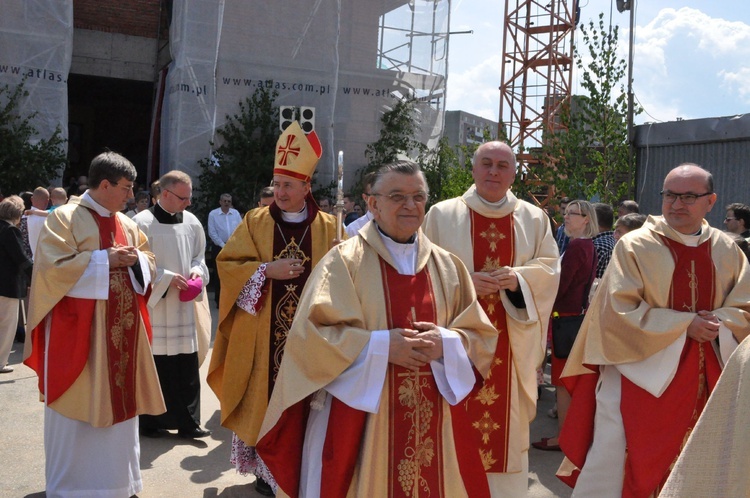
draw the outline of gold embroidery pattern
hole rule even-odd
[[[480,449],[480,457],[485,471],[490,470],[493,465],[497,463],[497,459],[493,458],[493,454],[492,450],[486,450]]]
[[[492,433],[500,428],[500,425],[493,420],[489,412],[490,411],[485,411],[481,419],[472,423],[473,427],[479,430],[482,436],[482,440],[484,444],[488,444],[490,437]]]
[[[291,237],[289,242],[287,243],[285,247],[279,254],[274,256],[274,260],[289,258],[290,259],[298,259],[302,260],[301,265],[303,265],[311,259],[305,254],[297,243],[294,237]]]
[[[110,339],[113,345],[119,351],[119,357],[115,367],[114,381],[116,386],[124,393],[126,382],[127,369],[130,358],[128,351],[128,340],[124,331],[126,329],[131,329],[135,324],[135,315],[131,310],[134,297],[132,293],[126,284],[125,279],[129,278],[127,272],[119,271],[115,271],[110,273],[110,298],[116,298],[116,311],[112,321],[113,325],[110,330]],[[125,400],[122,398],[123,408],[125,407]]]
[[[290,329],[296,312],[299,300],[298,294],[296,293],[297,285],[293,284],[285,285],[286,293],[279,301],[275,310],[275,317],[272,338],[274,342],[274,355],[272,369],[272,376],[273,382],[275,382],[280,368],[284,348],[288,333]]]
[[[413,410],[405,416],[411,424],[408,434],[408,439],[412,444],[404,449],[404,457],[398,462],[398,481],[405,495],[411,497],[418,497],[421,489],[427,495],[431,494],[427,481],[421,475],[421,468],[430,467],[435,453],[435,443],[432,437],[425,437],[428,431],[433,417],[434,405],[423,393],[430,388],[426,379],[420,379],[420,375],[430,375],[430,372],[411,374],[401,374],[405,377],[398,389],[399,403]]]
[[[497,243],[507,237],[497,229],[495,223],[491,223],[488,230],[480,233],[480,236],[488,241],[490,250],[491,252],[495,252],[497,248]]]

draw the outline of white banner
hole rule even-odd
[[[29,95],[22,100],[19,110],[22,116],[27,117],[36,111],[37,116],[30,121],[39,133],[38,139],[49,139],[58,128],[64,139],[68,136],[68,114],[67,81],[71,63],[73,38],[73,0],[3,0],[0,15],[0,84],[14,87],[22,82]]]
[[[324,154],[318,167],[317,182],[324,185],[333,180],[336,152],[344,150],[347,187],[357,179],[353,172],[366,164],[365,146],[378,139],[382,115],[400,97],[413,96],[423,99],[418,108],[424,142],[434,146],[441,135],[447,56],[447,40],[449,1],[419,2],[317,0],[308,2],[293,0],[236,0],[199,2],[212,5],[211,12],[202,12],[192,7],[195,0],[176,1],[172,27],[173,33],[198,22],[204,28],[192,38],[195,47],[186,44],[186,34],[173,47],[175,62],[168,79],[164,137],[170,146],[163,148],[162,170],[178,167],[192,174],[197,168],[196,162],[208,156],[209,124],[214,118],[216,127],[222,126],[227,116],[237,113],[239,102],[252,95],[258,86],[270,81],[279,94],[275,103],[280,106],[311,107],[315,109],[315,127],[323,145]],[[215,74],[210,59],[216,41],[217,45]],[[202,57],[194,54],[201,47]]]

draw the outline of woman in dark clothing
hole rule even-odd
[[[560,283],[553,309],[553,316],[571,316],[583,314],[588,306],[588,295],[596,274],[598,260],[592,239],[598,232],[598,223],[594,208],[588,201],[576,200],[569,203],[564,214],[565,232],[570,240],[562,257]],[[565,365],[565,359],[556,358],[553,347],[552,356],[552,384],[556,386],[558,422],[559,429],[563,425],[570,401],[570,395],[560,381],[560,375]],[[559,451],[558,440],[557,436],[550,438],[545,438],[531,445],[538,449]]]
[[[23,239],[18,226],[24,210],[24,204],[20,196],[11,196],[0,202],[0,373],[12,372],[13,368],[7,365],[17,327],[19,310],[20,300],[25,297],[32,273],[32,262],[23,249]]]

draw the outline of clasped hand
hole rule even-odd
[[[700,343],[711,341],[718,337],[720,324],[720,320],[711,312],[702,310],[696,315],[690,324],[687,329],[687,336],[695,340]]]
[[[443,355],[442,338],[439,330],[435,324],[428,322],[412,322],[413,329],[402,328],[390,329],[389,362],[411,370],[416,371],[431,361],[440,359]]]
[[[117,268],[133,266],[138,260],[137,249],[133,246],[123,246],[117,245],[107,249],[109,264],[110,268]]]
[[[518,277],[515,271],[509,267],[504,267],[488,272],[477,272],[470,274],[478,297],[483,297],[490,294],[496,293],[502,290],[510,290],[512,293],[518,291],[519,287]]]

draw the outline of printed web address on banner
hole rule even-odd
[[[24,68],[19,66],[0,64],[0,74],[8,74],[22,76],[26,78],[41,79],[49,81],[62,83],[66,82],[61,73],[45,69],[37,68]]]
[[[331,92],[331,85],[318,85],[307,83],[294,83],[267,81],[239,78],[221,77],[220,82],[226,86],[239,86],[257,88],[262,86],[266,88],[282,91],[290,91],[323,95]],[[342,87],[341,90],[345,95],[358,95],[376,97],[391,96],[391,90],[387,89],[375,89],[364,87]],[[196,86],[184,83],[177,83],[169,87],[169,94],[177,92],[194,94],[198,97],[206,94],[209,88],[205,84]]]

